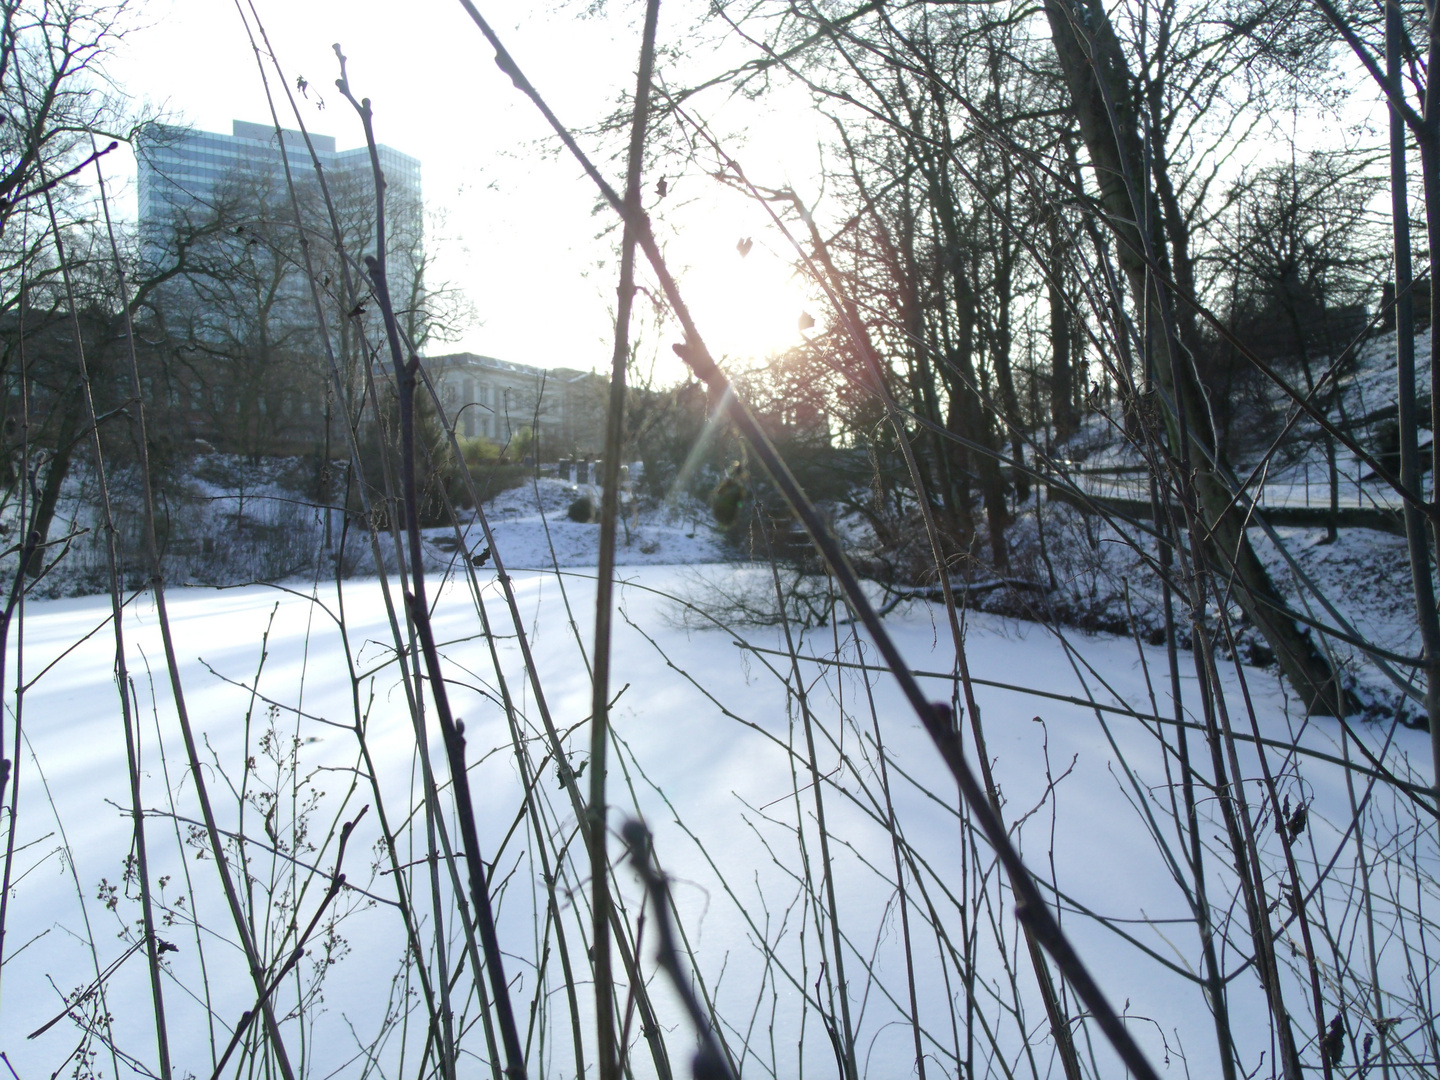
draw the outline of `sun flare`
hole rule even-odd
[[[697,260],[682,282],[682,288],[710,348],[717,356],[746,361],[760,360],[800,343],[804,338],[801,327],[807,315],[819,322],[821,313],[809,282],[796,272],[792,263],[764,237],[739,236],[707,245],[704,259]]]

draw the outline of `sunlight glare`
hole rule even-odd
[[[696,261],[682,279],[681,288],[714,355],[745,362],[762,360],[801,343],[804,338],[800,328],[801,315],[808,312],[820,323],[824,320],[807,282],[795,272],[792,259],[785,258],[772,247],[770,236],[737,236],[707,244],[704,259]],[[746,238],[754,241],[747,255],[742,256],[736,246]]]

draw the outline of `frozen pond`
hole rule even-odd
[[[954,786],[887,675],[859,670],[875,656],[847,623],[795,631],[804,710],[779,627],[717,628],[672,599],[769,588],[768,570],[717,565],[622,567],[612,671],[611,856],[631,932],[643,904],[616,829],[637,813],[652,827],[687,942],[727,1044],[746,1075],[834,1075],[828,1023],[839,1018],[840,966],[862,1075],[905,1078],[916,1070],[909,980],[928,1066],[950,1075],[968,1058],[979,1075],[1059,1071],[1028,956],[990,854],[957,815]],[[449,970],[464,1073],[489,1073],[450,875],[429,860],[421,762],[382,588],[372,579],[306,589],[173,590],[170,605],[181,675],[209,798],[236,872],[238,905],[266,964],[276,971],[318,908],[335,862],[338,829],[367,806],[344,855],[347,880],[273,998],[293,1067],[315,1077],[417,1068],[427,1038],[425,992],[408,957],[400,885],[427,970]],[[145,953],[128,956],[141,910],[133,877],[129,787],[107,599],[31,603],[9,653],[8,755],[17,662],[24,681],[18,838],[7,917],[0,1045],[22,1080],[71,1069],[81,1026],[108,1011],[117,1051],[93,1040],[89,1067],[108,1075],[157,1069]],[[982,683],[976,690],[1004,815],[1094,973],[1157,1064],[1214,1076],[1216,1050],[1194,917],[1173,869],[1186,858],[1170,816],[1177,787],[1176,731],[1077,703]],[[563,924],[584,1036],[593,1039],[586,856],[508,609],[488,566],[479,574],[516,730],[467,584],[448,584],[435,605],[454,709],[464,719],[483,857],[490,866],[511,993],[534,1076],[574,1075],[569,1005],[553,917]],[[136,710],[149,858],[168,953],[162,982],[175,1075],[207,1076],[256,994],[205,837],[150,598],[136,598],[123,621]],[[971,614],[965,632],[975,678],[1142,712],[1173,716],[1164,651],[1116,637],[1058,636],[1037,625]],[[594,571],[511,572],[547,713],[586,790]],[[1361,961],[1354,913],[1344,906],[1356,872],[1344,773],[1328,760],[1268,749],[1266,762],[1289,801],[1309,800],[1309,826],[1292,850],[1309,885],[1326,866],[1327,971]],[[953,648],[941,610],[914,603],[887,619],[903,652],[938,700],[952,697]],[[1273,672],[1250,671],[1248,686],[1262,736],[1338,758],[1348,752],[1334,720],[1291,718]],[[1235,945],[1221,950],[1238,1053],[1247,1070],[1273,1061],[1260,984]],[[1248,942],[1218,813],[1202,788],[1212,916],[1236,942]],[[653,927],[639,946],[667,1050],[683,1076],[694,1037],[653,963]],[[1268,895],[1278,903],[1282,854],[1251,742],[1238,745],[1266,864]],[[1308,984],[1290,923],[1280,929],[1298,1041],[1315,1053]],[[1371,727],[1357,733],[1399,771],[1407,754],[1428,772],[1425,735]],[[1409,905],[1432,902],[1433,826],[1414,846]],[[1370,802],[1379,828],[1405,835],[1405,799],[1381,784]],[[628,1018],[630,1060],[638,1076],[657,1073],[638,1015]],[[1405,942],[1384,939],[1378,961],[1404,995]],[[101,970],[104,987],[34,1040],[25,1037],[65,1010],[61,995],[90,986]],[[1235,670],[1225,670],[1236,733],[1251,731]],[[1182,652],[1180,672],[1189,719],[1199,722],[1194,663]],[[1080,1046],[1108,1076],[1117,1069],[1097,1030]],[[425,728],[437,784],[449,784],[434,718]],[[808,710],[824,807],[816,803],[805,730]],[[829,854],[839,932],[831,925],[822,859]],[[1210,772],[1204,735],[1190,732],[1195,769]],[[829,852],[821,850],[815,821],[823,808]],[[380,843],[381,808],[396,851]],[[905,883],[903,912],[895,886],[897,857]],[[1355,1041],[1368,1020],[1351,1005]],[[447,808],[447,842],[461,844]],[[242,832],[248,876],[237,873]]]

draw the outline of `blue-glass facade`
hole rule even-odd
[[[229,135],[161,124],[150,125],[137,141],[138,178],[138,218],[147,259],[159,262],[171,247],[176,222],[183,219],[196,224],[245,185],[254,190],[257,183],[269,189],[273,197],[284,196],[287,163],[292,180],[301,188],[314,191],[315,171],[310,151],[301,132],[284,130],[278,135],[273,126],[236,120]],[[377,149],[387,188],[387,221],[392,243],[386,245],[392,254],[391,286],[399,305],[410,284],[405,275],[405,261],[394,254],[403,245],[418,253],[423,243],[422,185],[420,160],[381,144]],[[354,204],[373,201],[369,153],[365,147],[337,151],[334,137],[311,133],[308,139],[344,218],[353,218]],[[328,232],[327,222],[315,221],[310,226]],[[355,239],[366,248],[370,237]]]
[[[375,252],[375,190],[368,148],[337,150],[333,137],[277,130],[267,125],[234,121],[230,135],[157,124],[147,127],[136,141],[141,251],[146,273],[180,269],[148,294],[157,323],[180,346],[188,385],[182,385],[191,430],[216,447],[288,453],[325,444],[324,416],[342,416],[331,395],[358,393],[368,343],[382,339],[378,309],[363,271],[363,258]],[[423,293],[423,203],[419,160],[382,145],[376,149],[386,183],[386,244],[390,294],[402,332],[420,340],[426,311]],[[324,177],[330,202],[322,199],[315,165]],[[338,225],[344,260],[333,239]]]
[[[277,181],[284,181],[281,142],[272,126],[233,120],[230,135],[159,124],[148,127],[137,144],[139,204],[140,225],[164,224],[172,207],[210,206],[221,183],[241,170],[270,175]],[[422,196],[420,160],[380,144],[379,155],[391,198],[402,197],[418,204]],[[316,157],[327,174],[369,177],[369,155],[364,147],[337,152],[334,137],[310,134]],[[300,132],[283,130],[283,152],[294,177],[303,182],[313,174],[311,157]]]

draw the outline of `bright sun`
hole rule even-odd
[[[789,251],[773,247],[774,236],[718,236],[711,232],[680,281],[682,293],[713,355],[740,361],[761,360],[801,342],[805,336],[801,328],[802,316],[809,314],[817,323],[823,321],[822,301],[816,300],[807,282],[795,274]],[[748,253],[742,256],[736,245],[750,239]]]

